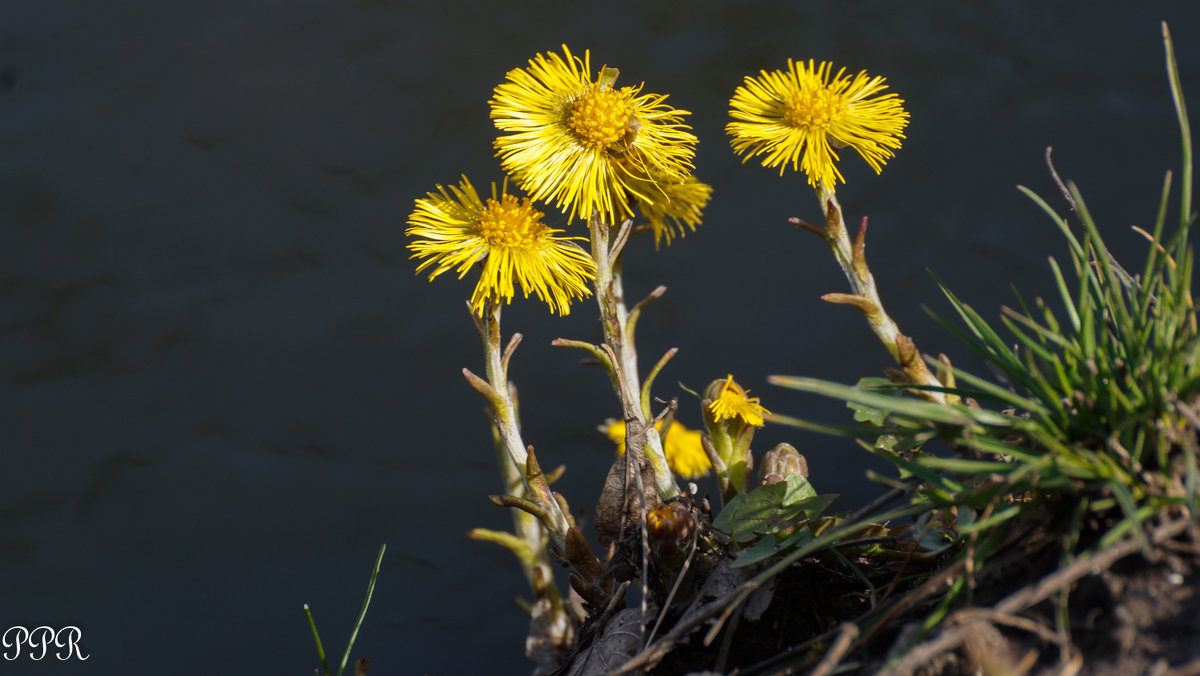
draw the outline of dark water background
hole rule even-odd
[[[518,568],[502,550],[463,537],[471,526],[508,527],[508,515],[484,499],[499,486],[481,400],[457,375],[464,365],[482,371],[481,349],[462,305],[471,283],[414,278],[402,232],[414,198],[466,172],[478,186],[499,178],[485,101],[507,70],[565,42],[694,113],[698,175],[716,188],[701,231],[656,254],[642,241],[626,263],[633,298],[661,283],[671,288],[640,323],[644,362],[675,345],[681,350],[660,380],[660,397],[733,373],[774,411],[844,422],[843,407],[766,385],[771,372],[849,380],[878,373],[888,360],[854,310],[820,303],[819,294],[846,289],[840,272],[819,240],[785,224],[788,216],[818,217],[817,204],[799,177],[737,162],[723,134],[728,98],[743,76],[811,57],[885,75],[913,115],[904,147],[878,178],[852,157],[839,195],[850,216],[871,215],[868,255],[890,312],[923,349],[975,364],[920,308],[945,309],[927,268],[991,318],[1015,284],[1029,295],[1050,293],[1046,256],[1065,253],[1054,226],[1013,187],[1024,183],[1053,198],[1041,153],[1053,144],[1060,172],[1078,181],[1117,255],[1134,262],[1144,249],[1128,225],[1150,226],[1164,170],[1178,168],[1177,133],[1164,73],[1159,21],[1171,21],[1192,109],[1200,110],[1200,29],[1194,2],[931,3],[865,2],[526,3],[518,7],[466,2],[230,2],[11,0],[0,6],[0,623],[82,627],[88,663],[0,663],[0,673],[310,673],[316,661],[301,606],[311,603],[331,654],[340,655],[379,544],[389,545],[375,600],[355,653],[373,658],[372,674],[525,673],[523,619],[510,600],[525,592]],[[558,336],[599,340],[591,301],[560,321],[535,302],[514,304],[504,327],[526,333],[511,373],[521,389],[526,436],[549,465],[568,464],[561,488],[579,510],[591,505],[612,451],[593,426],[619,410],[601,373],[577,366],[579,354],[548,346]],[[846,510],[873,496],[863,454],[845,442],[768,427],[758,448],[789,439],[807,453],[818,489],[842,494]]]

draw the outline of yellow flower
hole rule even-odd
[[[484,304],[490,297],[510,302],[514,294],[514,282],[519,283],[526,298],[532,290],[555,313],[567,315],[571,300],[590,295],[589,282],[594,279],[595,264],[590,255],[570,240],[585,239],[580,237],[555,237],[562,231],[547,227],[542,220],[544,214],[534,208],[529,198],[520,199],[506,193],[506,187],[498,194],[493,182],[491,197],[484,203],[465,176],[458,186],[438,187],[439,192],[417,199],[405,233],[413,238],[408,247],[413,253],[411,257],[424,259],[417,268],[417,273],[431,266],[430,280],[448,270],[455,269],[461,279],[476,262],[483,260],[482,272],[471,299],[473,310],[482,315]]]
[[[764,425],[763,415],[770,412],[759,404],[759,397],[748,397],[748,391],[744,389],[734,381],[732,375],[728,375],[717,397],[713,399],[708,407],[716,420],[740,418],[748,425],[759,427]]]
[[[635,176],[656,177],[651,186],[658,180],[679,180],[690,173],[696,138],[681,120],[690,113],[665,106],[666,95],[641,94],[641,86],[612,88],[617,71],[605,67],[596,81],[591,80],[590,52],[580,59],[563,46],[563,57],[556,53],[537,54],[526,67],[509,71],[506,82],[497,86],[490,102],[490,114],[502,134],[494,144],[503,167],[534,200],[552,202],[573,218],[590,218],[594,212],[612,226],[632,214],[631,197],[655,203],[663,195],[635,185]]]
[[[711,463],[702,445],[700,431],[689,429],[681,423],[673,421],[664,440],[664,451],[669,465],[674,473],[685,479],[698,479],[708,474],[711,470]]]
[[[835,164],[838,148],[851,147],[878,173],[900,143],[909,115],[902,107],[903,101],[893,93],[876,95],[887,88],[882,77],[869,77],[864,70],[854,77],[846,76],[844,67],[831,77],[832,64],[823,61],[816,67],[811,59],[807,64],[790,60],[786,71],[762,72],[760,77],[746,77],[744,85],[737,88],[730,102],[732,122],[726,126],[734,149],[745,160],[764,153],[763,166],[780,167],[781,175],[789,161],[794,169],[802,168],[812,186],[823,185],[832,190],[836,181],[844,179]]]
[[[678,421],[673,421],[663,441],[665,455],[672,472],[685,479],[698,479],[708,474],[711,470],[711,463],[702,445],[700,431],[689,429]],[[617,445],[617,456],[625,453],[625,422],[618,420],[611,420],[599,428]],[[661,431],[661,420],[655,427]]]
[[[654,235],[655,248],[657,249],[663,240],[669,246],[674,236],[684,236],[689,231],[694,231],[696,227],[700,223],[703,209],[709,200],[712,190],[711,186],[701,182],[693,176],[689,175],[681,180],[661,181],[657,186],[663,196],[651,202],[638,198],[637,203],[642,213],[651,225]]]

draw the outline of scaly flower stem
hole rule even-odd
[[[487,394],[493,410],[502,448],[507,452],[507,456],[521,477],[524,491],[510,494],[519,497],[528,498],[539,505],[545,516],[541,521],[558,546],[563,546],[570,521],[552,492],[544,475],[537,467],[536,458],[531,463],[531,457],[521,437],[515,404],[507,377],[508,355],[501,348],[500,324],[501,304],[493,298],[485,302],[482,318],[476,318],[485,347],[487,382],[491,389]],[[506,485],[510,475],[506,472]]]
[[[650,412],[642,408],[636,350],[629,324],[629,312],[623,299],[623,286],[618,263],[622,238],[618,238],[617,246],[613,246],[610,236],[610,228],[599,216],[595,215],[589,220],[592,255],[596,262],[596,297],[599,305],[606,344],[612,349],[613,357],[614,388],[622,403],[627,432],[627,449],[637,457],[637,430],[643,430],[645,440],[642,450],[654,473],[658,495],[663,500],[678,496],[679,490],[672,477],[658,432],[648,422],[651,418]]]
[[[554,579],[547,552],[548,540],[547,531],[533,515],[520,509],[512,509],[515,532],[524,546],[528,548],[528,554],[520,557],[527,579],[539,598],[543,594],[539,586],[544,586],[544,580]],[[497,433],[497,454],[507,494],[522,497],[528,497],[524,475],[511,460],[499,434],[499,428],[494,428]],[[551,584],[551,588],[557,596],[557,590]]]
[[[820,234],[830,246],[853,291],[853,295],[841,294],[828,294],[824,299],[831,302],[853,305],[862,311],[874,333],[914,384],[940,388],[944,386],[928,368],[911,339],[903,334],[884,308],[873,277],[865,261],[865,225],[852,245],[845,224],[842,210],[833,191],[822,184],[816,189],[826,221],[826,226]],[[944,405],[949,398],[942,392],[920,389],[919,394],[928,399]]]
[[[533,593],[533,600],[528,609],[531,619],[530,628],[526,643],[527,655],[548,670],[554,666],[555,660],[568,650],[574,642],[575,630],[554,580],[554,574],[548,551],[549,537],[546,529],[536,517],[522,509],[512,509],[515,535],[483,529],[474,529],[469,535],[476,539],[489,540],[506,547],[517,556]],[[497,453],[506,491],[510,495],[528,497],[524,475],[509,458],[498,427],[494,427]]]

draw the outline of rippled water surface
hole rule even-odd
[[[414,277],[402,233],[413,199],[466,173],[479,185],[500,178],[485,101],[507,70],[565,42],[689,111],[700,143],[695,167],[716,190],[701,231],[655,254],[644,244],[625,263],[631,297],[662,283],[671,289],[642,319],[640,340],[645,362],[676,345],[681,352],[660,379],[660,396],[683,395],[683,421],[700,422],[677,382],[695,389],[731,371],[774,411],[844,422],[841,406],[771,387],[765,376],[783,372],[851,381],[887,366],[886,356],[854,311],[818,301],[846,284],[823,244],[785,221],[820,214],[800,178],[737,162],[723,134],[728,98],[743,76],[811,57],[886,76],[913,114],[904,147],[878,178],[852,157],[839,195],[850,216],[871,216],[868,256],[891,313],[926,352],[964,353],[920,308],[947,309],[926,271],[931,269],[987,317],[1011,298],[1010,281],[1032,296],[1050,292],[1045,258],[1065,251],[1051,223],[1013,188],[1019,182],[1053,197],[1042,154],[1052,144],[1061,173],[1077,180],[1119,256],[1143,251],[1128,225],[1150,225],[1164,170],[1177,168],[1179,152],[1162,56],[1159,20],[1171,21],[1192,109],[1200,111],[1200,29],[1193,3],[947,3],[839,2],[535,3],[507,7],[461,2],[183,2],[16,0],[0,7],[0,625],[81,626],[88,663],[22,663],[14,673],[306,673],[317,664],[301,605],[311,603],[330,652],[340,654],[380,543],[390,547],[359,648],[379,674],[522,673],[524,621],[510,599],[525,592],[519,570],[502,550],[463,537],[471,526],[507,527],[507,515],[484,497],[500,488],[481,400],[458,376],[462,366],[482,370],[479,342],[463,306],[470,283]],[[549,343],[555,336],[599,340],[592,304],[559,321],[531,301],[506,311],[505,328],[526,334],[511,373],[521,390],[526,437],[548,465],[568,465],[561,488],[578,510],[590,507],[612,452],[593,426],[619,411],[603,376]],[[872,496],[863,455],[848,443],[768,427],[759,447],[788,439],[806,452],[818,489],[841,494],[846,509]]]

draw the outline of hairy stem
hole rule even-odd
[[[610,228],[597,215],[590,219],[592,254],[596,262],[596,297],[599,305],[606,344],[611,348],[615,379],[614,386],[623,408],[627,433],[627,449],[637,458],[637,442],[642,441],[642,451],[654,472],[657,492],[661,499],[666,500],[679,494],[679,490],[672,477],[664,453],[660,436],[648,422],[651,418],[650,412],[642,407],[636,350],[629,313],[624,301],[622,278],[619,269],[619,250],[611,249]]]
[[[901,333],[895,322],[885,311],[874,280],[865,260],[865,220],[853,244],[846,227],[842,210],[833,191],[822,185],[817,191],[826,220],[825,228],[819,232],[830,246],[853,291],[853,296],[832,293],[826,300],[853,305],[861,310],[872,330],[911,381],[916,385],[940,388],[944,386],[929,369],[910,338]],[[922,390],[918,393],[927,399],[944,404],[953,398],[937,390]]]
[[[558,546],[562,546],[567,530],[570,526],[569,520],[551,491],[544,475],[539,472],[531,476],[530,454],[521,437],[514,398],[507,376],[508,354],[502,350],[500,324],[501,304],[490,299],[485,305],[482,317],[477,317],[477,325],[485,347],[487,381],[491,388],[489,399],[493,410],[495,425],[499,435],[499,444],[521,479],[523,491],[510,494],[529,499],[538,504],[546,514],[542,524]],[[506,487],[510,487],[512,474],[505,468]]]

